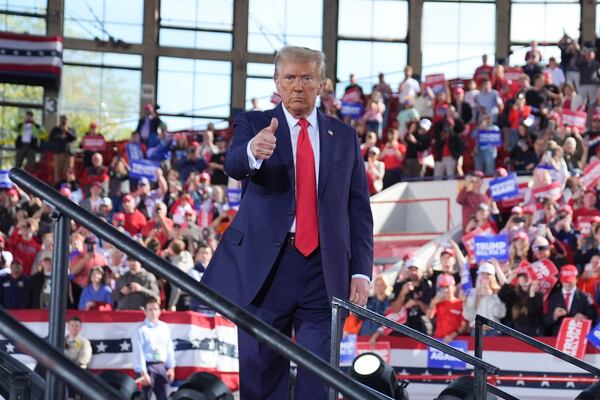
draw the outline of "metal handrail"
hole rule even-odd
[[[115,399],[126,400],[123,394],[119,393],[109,385],[101,380],[96,376],[77,366],[61,352],[50,345],[12,317],[4,308],[0,307],[0,332],[14,343],[19,350],[33,357],[45,367],[53,370],[53,374],[60,378],[67,383],[79,393],[90,399],[96,400]]]
[[[469,364],[474,366],[475,374],[475,394],[477,400],[485,400],[487,395],[487,390],[491,391],[495,394],[509,400],[516,399],[513,396],[487,383],[487,374],[497,375],[499,368],[478,358],[454,348],[443,342],[437,340],[410,327],[392,321],[377,313],[344,300],[334,297],[332,300],[332,333],[331,356],[330,363],[334,366],[339,367],[340,345],[342,331],[341,326],[341,315],[340,308],[343,308],[362,317],[375,322],[429,346],[437,349]],[[333,400],[337,394],[331,389],[329,399]]]
[[[600,377],[600,369],[579,359],[565,353],[549,345],[531,337],[505,325],[478,314],[475,319],[475,357],[482,358],[483,348],[483,325],[486,325],[516,339],[520,341],[554,356],[566,362],[576,366],[589,372],[596,376]]]
[[[21,169],[12,168],[8,176],[23,190],[42,199],[63,215],[75,221],[101,238],[111,243],[118,249],[138,260],[149,271],[165,279],[209,306],[251,334],[279,354],[311,372],[326,383],[353,399],[382,399],[381,395],[374,393],[319,357],[295,344],[287,337],[264,322],[203,284],[195,280],[142,245],[91,213],[62,196],[53,188]]]

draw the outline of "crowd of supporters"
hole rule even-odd
[[[151,105],[145,105],[145,112],[129,141],[108,144],[95,123],[77,142],[77,134],[69,125],[67,116],[61,116],[59,124],[46,136],[29,111],[17,128],[16,163],[53,184],[60,193],[163,257],[198,281],[212,255],[219,237],[235,214],[230,192],[240,192],[237,186],[227,187],[228,179],[223,170],[227,132],[217,132],[211,127],[203,132],[183,133],[169,133]],[[84,228],[72,222],[69,252],[69,278],[68,307],[83,310],[140,310],[150,298],[159,298],[165,310],[206,310],[185,293],[149,272],[137,261],[129,258],[109,243],[101,240]],[[32,197],[4,181],[0,196],[0,304],[9,309],[47,308],[50,301],[53,241],[51,208],[38,198]]]
[[[354,125],[361,140],[371,194],[404,179],[447,178],[469,175],[457,200],[463,207],[463,235],[472,231],[509,234],[510,261],[477,263],[464,243],[440,243],[430,260],[408,259],[395,282],[387,282],[384,275],[374,277],[369,308],[387,314],[419,330],[447,340],[470,332],[477,312],[533,335],[555,335],[565,315],[595,321],[600,301],[600,204],[595,185],[585,185],[581,177],[586,167],[596,160],[600,142],[600,66],[592,47],[582,47],[565,36],[561,42],[562,60],[545,60],[533,42],[523,66],[488,65],[486,56],[470,80],[449,80],[437,77],[416,81],[409,65],[396,92],[386,82],[383,73],[367,97],[352,75],[341,99],[336,98],[332,81],[327,83],[321,97],[321,111]],[[211,127],[201,132],[170,133],[152,105],[148,105],[129,141],[108,144],[95,123],[80,139],[64,115],[47,136],[29,112],[17,127],[16,164],[44,177],[64,195],[154,251],[199,281],[221,234],[235,214],[235,198],[240,192],[222,171],[231,131],[217,132]],[[199,310],[203,307],[173,286],[145,270],[143,266],[73,222],[69,258],[69,307],[84,310],[141,309],[148,298],[158,297],[164,310]],[[51,208],[14,187],[0,190],[0,302],[6,308],[48,308],[53,245]],[[482,177],[505,176],[513,171],[531,177],[517,203],[494,202],[482,190]],[[530,276],[527,265],[548,259],[557,269],[556,280],[550,289]],[[372,324],[350,319],[348,331],[377,336],[385,333]],[[500,144],[488,144],[480,137],[491,132],[499,133]],[[535,191],[556,182],[560,191]],[[40,153],[47,163],[35,165]],[[39,171],[39,165],[51,166],[52,170]]]

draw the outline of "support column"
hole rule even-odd
[[[412,66],[415,73],[421,75],[422,63],[422,55],[421,51],[422,47],[422,27],[423,5],[423,0],[409,0],[409,9],[408,32],[407,42],[408,46],[408,64]]]
[[[496,39],[495,52],[496,60],[504,60],[507,64],[510,48],[510,0],[496,0]]]
[[[232,77],[231,100],[231,115],[232,117],[239,112],[245,110],[246,100],[246,82],[247,72],[246,67],[248,56],[247,46],[248,38],[249,0],[236,0],[234,4],[233,46]]]
[[[338,20],[339,0],[323,1],[323,26],[322,30],[323,44],[323,53],[325,54],[327,66],[326,77],[332,80],[335,85],[337,74],[337,52],[338,30]]]
[[[48,0],[47,3],[46,30],[46,34],[49,36],[63,36],[64,32],[64,0]],[[44,88],[44,104],[42,124],[48,133],[58,122],[58,108],[59,90],[54,88]]]
[[[157,67],[157,51],[158,41],[159,19],[159,0],[145,0],[144,5],[143,28],[143,40],[142,44],[143,52],[143,60],[141,74],[140,107],[140,113],[142,113],[143,105],[149,103],[156,104]]]
[[[581,23],[580,27],[581,31],[581,43],[588,41],[594,44],[596,39],[596,2],[593,0],[583,0],[581,3]]]
[[[49,328],[48,341],[50,345],[60,352],[64,351],[65,337],[65,320],[67,303],[68,285],[68,266],[69,262],[68,255],[69,251],[70,227],[70,219],[57,212],[53,215],[55,220],[53,238],[54,246],[52,260],[51,289],[51,294],[49,316]],[[45,400],[52,400],[64,398],[64,383],[52,372],[49,369],[46,375],[46,381]]]

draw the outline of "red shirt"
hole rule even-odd
[[[32,265],[38,252],[40,251],[41,245],[33,238],[28,240],[24,239],[21,235],[17,235],[14,241],[9,241],[8,245],[8,249],[13,255],[13,259],[20,259],[23,264],[23,273],[28,276],[31,276]]]
[[[129,232],[131,236],[135,236],[136,234],[140,233],[147,223],[147,221],[145,217],[137,208],[134,212],[129,214],[125,213],[125,219],[124,228]]]
[[[463,309],[461,300],[457,298],[453,300],[445,300],[435,305],[436,326],[435,328],[434,337],[439,338],[443,338],[449,334],[457,331],[462,324],[464,319],[462,316]]]
[[[399,160],[395,150],[387,145],[382,146],[381,152],[383,155],[382,159],[381,159],[384,164],[386,170],[390,170],[400,168],[403,166],[404,159]],[[406,146],[400,143],[396,143],[396,147],[403,156],[406,154]]]
[[[452,155],[449,146],[450,137],[449,136],[444,140],[444,144],[442,150],[442,157],[451,157]]]
[[[600,211],[594,208],[590,208],[582,207],[578,208],[573,211],[573,220],[576,224],[577,222],[579,217],[590,216],[600,216]]]
[[[94,253],[92,257],[85,263],[83,267],[77,275],[74,275],[73,280],[74,283],[83,288],[88,285],[89,276],[91,269],[97,266],[101,267],[107,265],[106,259],[100,254]],[[73,266],[79,263],[86,255],[81,253],[73,257],[70,261],[70,265]]]
[[[146,225],[142,228],[141,233],[144,238],[148,237],[153,229],[159,229],[155,237],[159,242],[162,247],[168,240],[168,235],[162,227],[162,226],[158,220],[153,219],[148,221]],[[169,218],[165,218],[165,224],[170,230],[173,226],[173,221]]]

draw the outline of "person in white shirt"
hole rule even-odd
[[[146,301],[144,310],[146,318],[132,338],[132,342],[135,372],[139,374],[142,379],[143,391],[146,399],[150,398],[150,393],[153,392],[157,400],[167,400],[170,386],[175,377],[175,360],[174,347],[169,326],[164,322],[159,320],[161,312],[159,303],[156,298],[151,298]]]
[[[565,75],[563,71],[559,66],[556,61],[555,57],[550,57],[549,62],[546,69],[550,72],[551,78],[551,82],[559,88],[561,88],[566,81]]]
[[[413,73],[413,69],[411,66],[407,65],[404,70],[405,74],[405,79],[400,83],[398,93],[399,91],[399,100],[402,102],[406,97],[410,97],[415,98],[421,92],[420,85],[413,77],[412,79]]]

